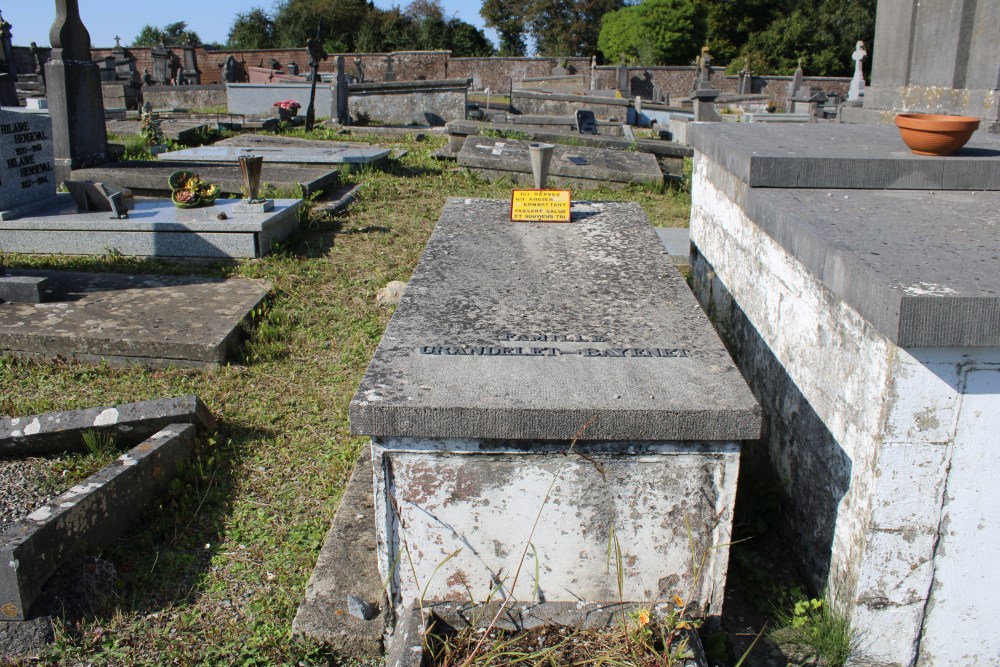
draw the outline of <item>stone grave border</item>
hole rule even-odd
[[[51,413],[0,421],[0,447],[9,448],[12,442],[29,446],[16,448],[18,454],[56,451],[45,440],[63,443],[87,430],[106,432],[115,431],[146,439],[83,481],[36,509],[0,535],[0,561],[9,565],[0,569],[0,621],[24,621],[47,580],[70,558],[106,546],[129,530],[151,501],[163,493],[178,472],[180,463],[190,456],[199,427],[206,431],[214,429],[214,417],[195,395],[77,411]]]

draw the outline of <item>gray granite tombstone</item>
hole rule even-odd
[[[384,82],[392,82],[396,80],[396,74],[393,69],[393,57],[391,53],[386,56],[386,67],[383,78]]]
[[[0,220],[17,211],[23,211],[52,203],[55,197],[57,184],[55,176],[52,135],[52,121],[48,116],[9,109],[0,109],[0,198]]]
[[[184,67],[182,75],[184,83],[188,85],[199,85],[201,81],[200,77],[201,73],[197,64],[195,45],[191,41],[183,46],[183,53]]]
[[[152,73],[152,77],[155,83],[160,84],[166,84],[170,81],[169,68],[170,56],[162,41],[160,44],[152,47],[150,53],[153,68]]]
[[[16,90],[17,72],[13,57],[13,52],[11,42],[11,24],[0,16],[0,44],[2,48],[3,67],[0,73],[0,106],[19,106],[19,101]]]
[[[57,180],[66,180],[72,168],[107,162],[110,156],[104,120],[104,110],[99,68],[92,62],[90,36],[80,17],[78,0],[56,0],[57,15],[50,32],[52,46],[51,59],[46,65],[47,94],[52,125],[52,136]]]
[[[347,78],[345,72],[345,61],[344,56],[337,56],[336,63],[336,68],[337,76],[336,85],[335,114],[337,122],[342,125],[349,124],[350,118],[348,108],[348,93]]]

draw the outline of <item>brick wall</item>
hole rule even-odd
[[[505,94],[513,82],[524,78],[548,76],[558,64],[558,58],[452,58],[449,51],[393,52],[393,69],[399,81],[429,79],[472,78],[474,91],[489,88],[496,93]],[[304,75],[308,70],[308,52],[304,49],[278,49],[237,51],[205,49],[198,47],[196,56],[203,84],[220,83],[223,65],[230,55],[247,66],[267,66],[273,57],[285,69],[289,63],[295,63]],[[629,67],[630,95],[651,98],[653,86],[657,86],[675,98],[686,97],[690,91],[695,74],[694,66],[667,66],[663,67]],[[588,88],[592,72],[598,89],[613,89],[616,82],[616,67],[602,66],[591,70],[589,58],[567,58],[567,68],[570,73],[583,74]],[[365,81],[383,81],[387,53],[364,53],[359,54],[344,54],[346,70],[349,74],[353,72],[355,58],[360,58]],[[778,100],[784,99],[790,77],[782,76],[755,77],[755,89]],[[845,97],[851,80],[845,77],[807,77],[803,78],[805,86],[819,86],[828,92],[838,92]],[[128,48],[125,52],[136,59],[136,70],[153,69],[149,48]],[[33,72],[34,60],[27,47],[13,47],[19,72]],[[737,77],[728,77],[719,72],[712,79],[722,92],[736,93],[738,84]],[[320,72],[330,73],[335,71],[335,53],[320,65]],[[112,54],[111,48],[94,48],[91,54],[95,61]],[[183,50],[174,46],[173,50],[181,59]]]

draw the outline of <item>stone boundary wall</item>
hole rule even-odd
[[[488,87],[495,93],[508,94],[512,83],[525,78],[550,76],[559,63],[560,58],[538,57],[452,57],[449,51],[393,52],[393,70],[398,81],[468,78],[473,80],[472,90],[483,90]],[[207,50],[199,46],[195,51],[202,84],[220,83],[223,64],[230,55],[247,66],[266,66],[273,57],[285,69],[289,63],[295,63],[304,75],[308,70],[308,52],[304,49],[232,50]],[[675,97],[688,97],[695,75],[695,67],[681,66],[629,67],[630,95],[651,98],[654,85]],[[616,66],[600,66],[592,69],[589,57],[566,58],[566,68],[569,74],[582,74],[588,89],[594,77],[594,89],[610,89],[616,85]],[[383,81],[387,53],[344,54],[348,74],[353,73],[354,58],[360,58],[365,81]],[[784,100],[791,76],[754,76],[754,92],[770,95],[777,100]],[[805,86],[818,86],[846,97],[850,82],[850,77],[807,77],[803,79]],[[13,47],[19,72],[33,73],[34,60],[27,47]],[[737,93],[738,77],[725,75],[719,70],[711,79],[723,93]],[[126,53],[136,58],[136,68],[141,73],[144,68],[152,69],[150,48],[126,48]],[[330,73],[335,72],[335,53],[320,65],[320,72]],[[110,48],[94,48],[91,55],[95,61],[112,54]],[[179,46],[172,49],[180,57],[183,51]]]

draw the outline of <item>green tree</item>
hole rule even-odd
[[[629,62],[650,65],[681,64],[689,62],[697,53],[705,37],[707,26],[702,11],[690,0],[644,0],[641,4],[622,8],[604,16],[598,42],[598,46],[607,61],[616,61],[623,54]]]
[[[376,16],[377,10],[365,0],[282,0],[276,5],[275,24],[278,46],[288,48],[304,48],[309,39],[319,36],[326,50],[333,53],[355,51],[356,39],[362,27],[368,19]]]
[[[525,40],[526,26],[524,11],[524,3],[511,0],[483,0],[479,14],[484,20],[486,26],[497,30],[500,41],[498,54],[502,56],[520,57],[526,55],[527,49]]]
[[[179,46],[191,43],[198,45],[203,44],[196,32],[187,30],[187,24],[183,20],[168,24],[161,29],[147,24],[140,31],[139,35],[132,41],[131,46],[136,47],[150,47],[162,43],[168,46]]]
[[[227,45],[228,49],[265,49],[275,47],[277,43],[274,20],[261,8],[254,8],[246,12],[242,12],[237,14],[229,31]]]
[[[449,21],[450,41],[450,48],[454,56],[463,57],[485,57],[493,55],[495,51],[492,42],[488,39],[483,31],[464,21],[454,18]]]
[[[750,36],[740,50],[740,61],[749,61],[752,69],[763,73],[792,74],[797,66],[798,59],[802,58],[804,70],[808,74],[822,76],[850,76],[853,72],[854,66],[851,55],[859,39],[870,45],[874,29],[875,0],[825,0],[818,5],[804,4],[787,15],[774,19],[766,29]]]
[[[602,16],[626,6],[624,0],[534,0],[528,7],[528,28],[535,41],[537,52],[542,55],[557,56],[589,56],[597,51]]]

